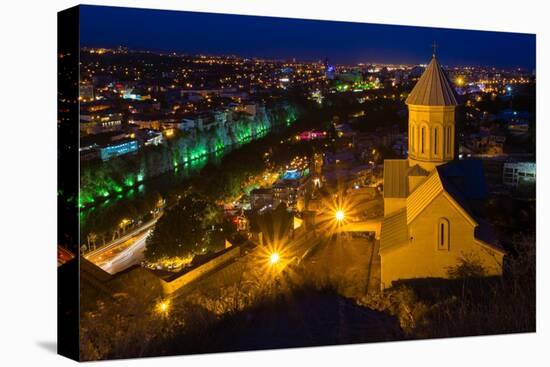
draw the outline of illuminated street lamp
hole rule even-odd
[[[156,305],[155,309],[158,314],[163,316],[167,316],[169,312],[170,307],[170,303],[169,300],[160,300]]]
[[[335,217],[336,221],[340,223],[341,222],[344,220],[345,216],[345,214],[343,210],[340,209],[335,212]]]
[[[269,259],[270,264],[273,265],[277,264],[280,260],[280,256],[278,252],[274,252],[270,254]]]

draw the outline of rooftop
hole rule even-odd
[[[440,106],[457,106],[459,103],[452,84],[440,65],[436,56],[434,55],[431,61],[413,89],[406,100],[406,105]]]
[[[408,195],[408,178],[407,174],[408,170],[408,159],[388,159],[384,161],[384,171],[383,175],[384,189],[384,198],[406,198]]]

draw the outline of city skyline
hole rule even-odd
[[[536,324],[536,77],[534,68],[511,68],[535,58],[534,36],[396,26],[84,6],[62,11],[58,54],[59,206],[58,269],[61,291],[59,305],[60,353],[81,361],[453,337],[534,332]]]
[[[338,64],[375,63],[412,64],[424,64],[429,61],[433,42],[437,43],[437,53],[443,64],[453,66],[490,66],[509,69],[518,68],[534,71],[536,59],[536,37],[532,34],[480,31],[329,21],[250,16],[110,7],[81,6],[81,45],[86,47],[113,47],[121,45],[134,49],[210,55],[233,55],[241,57],[273,59],[295,59],[305,62],[319,61],[328,58],[330,62]],[[225,43],[219,35],[231,41]],[[208,24],[208,28],[203,30],[204,24]]]

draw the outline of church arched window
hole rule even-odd
[[[444,127],[443,130],[443,150],[442,150],[444,154],[447,152],[447,148],[449,143],[448,144],[447,133],[448,127]]]
[[[437,155],[438,153],[438,134],[439,129],[436,127],[434,130],[434,154]]]
[[[446,130],[446,143],[445,145],[447,154],[451,154],[452,135],[452,129],[451,127],[447,127]]]
[[[450,223],[448,219],[446,218],[440,218],[438,222],[437,239],[437,248],[440,250],[449,250],[450,242]]]
[[[415,154],[417,151],[418,153],[418,128],[415,124],[413,128],[413,133],[414,144],[413,146]]]
[[[422,127],[421,130],[421,153],[424,153],[425,151],[425,132],[426,128],[424,127]]]
[[[409,138],[410,144],[409,144],[411,152],[412,151],[414,151],[414,125],[411,125],[409,133]]]

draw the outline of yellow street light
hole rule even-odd
[[[345,215],[344,211],[340,209],[336,211],[335,216],[336,220],[339,222],[343,221],[345,217]]]
[[[280,256],[278,252],[274,252],[270,254],[269,259],[270,264],[273,265],[277,264],[280,260]]]
[[[168,314],[170,307],[170,301],[168,300],[162,300],[158,302],[156,306],[156,311],[158,314],[166,316]]]

